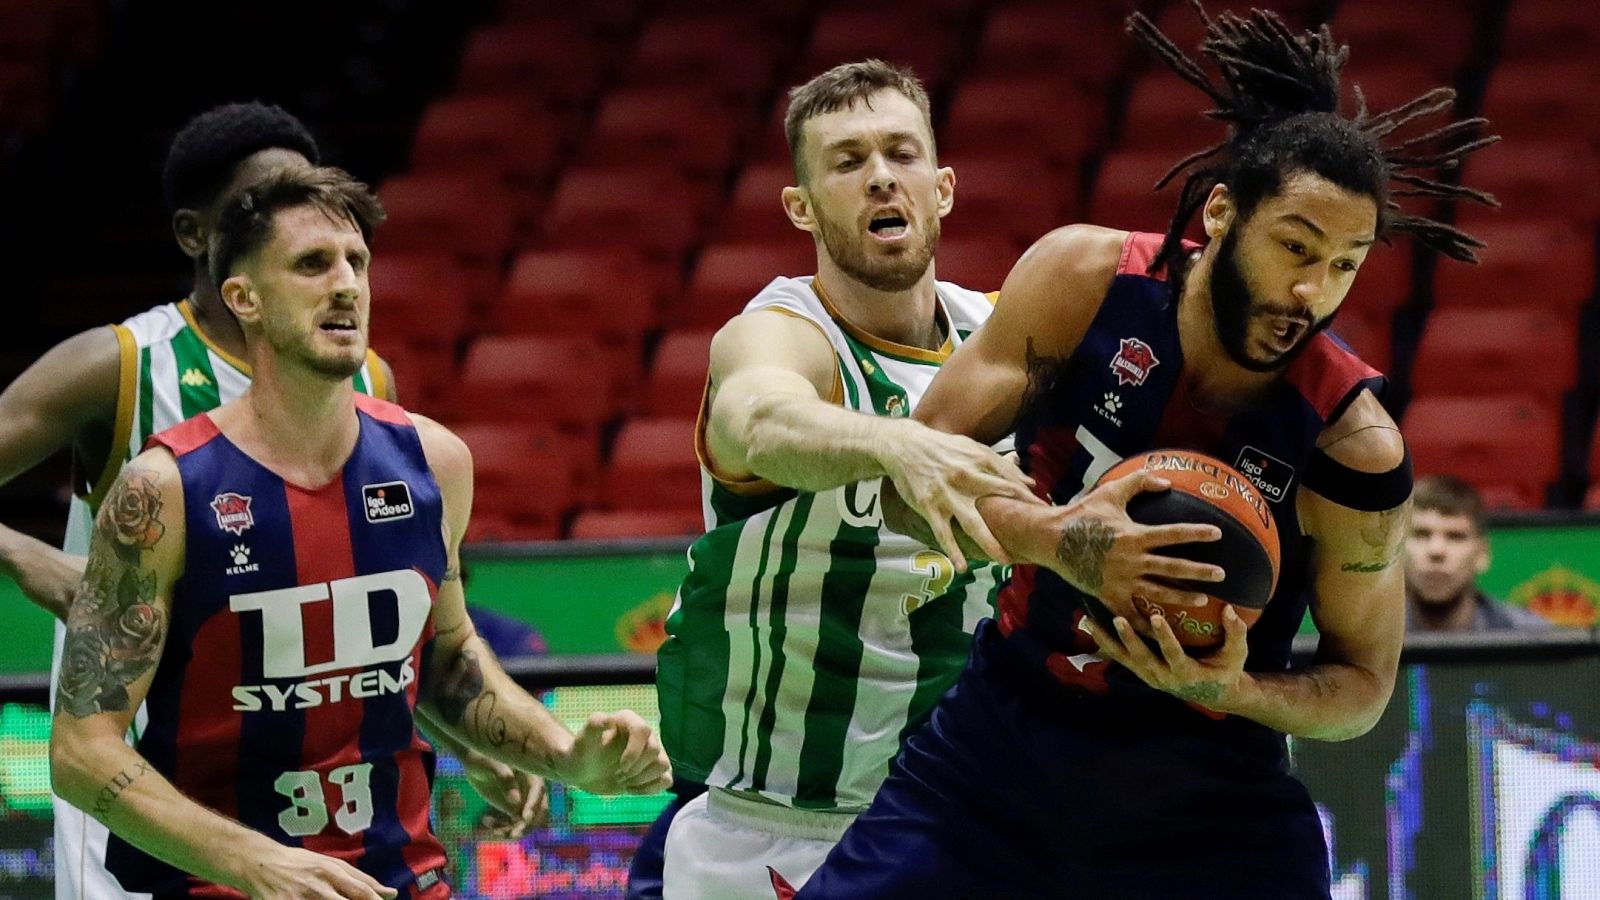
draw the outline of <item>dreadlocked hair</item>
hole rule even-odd
[[[1212,19],[1197,0],[1191,0],[1207,29],[1199,51],[1222,75],[1219,84],[1140,12],[1127,19],[1127,30],[1179,76],[1205,93],[1216,106],[1203,115],[1229,125],[1228,139],[1179,161],[1154,187],[1158,190],[1185,174],[1176,211],[1150,271],[1155,272],[1181,258],[1183,233],[1216,184],[1227,184],[1242,221],[1263,198],[1275,194],[1290,174],[1309,170],[1354,193],[1372,197],[1379,209],[1377,237],[1406,234],[1428,249],[1471,263],[1484,243],[1457,228],[1430,218],[1404,213],[1394,198],[1411,196],[1499,205],[1490,194],[1440,180],[1439,173],[1458,167],[1469,154],[1500,139],[1496,136],[1476,136],[1486,118],[1458,120],[1406,140],[1390,140],[1410,123],[1451,109],[1456,92],[1439,87],[1386,112],[1370,115],[1358,85],[1355,91],[1357,110],[1353,119],[1339,114],[1340,76],[1348,57],[1348,46],[1336,43],[1325,24],[1314,32],[1294,33],[1276,13],[1255,9],[1246,18],[1227,11]]]

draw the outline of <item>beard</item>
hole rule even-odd
[[[1332,324],[1334,313],[1320,320],[1312,320],[1308,311],[1302,318],[1309,323],[1300,338],[1288,351],[1264,359],[1252,355],[1250,345],[1250,326],[1256,319],[1271,316],[1296,314],[1256,300],[1244,278],[1237,257],[1237,231],[1230,228],[1218,250],[1208,281],[1215,330],[1219,341],[1228,356],[1239,366],[1253,372],[1275,372],[1287,367],[1308,347],[1317,334]]]
[[[847,276],[874,290],[892,292],[908,290],[922,278],[932,263],[940,239],[940,219],[934,215],[919,223],[918,234],[922,240],[911,242],[897,255],[871,256],[867,251],[867,239],[859,236],[846,227],[821,214],[819,209],[817,215],[822,243],[828,255]]]
[[[270,329],[265,336],[275,355],[281,360],[293,360],[311,372],[333,381],[341,381],[354,377],[365,363],[367,342],[364,338],[358,353],[353,350],[321,351],[313,344],[314,339],[311,335],[289,334],[274,334]]]

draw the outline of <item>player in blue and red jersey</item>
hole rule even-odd
[[[1284,734],[1338,741],[1362,734],[1376,722],[1391,694],[1403,633],[1401,553],[1409,508],[1410,464],[1400,432],[1379,402],[1385,380],[1326,330],[1374,242],[1402,232],[1456,258],[1471,259],[1475,240],[1445,225],[1398,214],[1388,183],[1398,175],[1413,193],[1491,199],[1411,171],[1454,164],[1475,146],[1468,122],[1386,151],[1383,138],[1417,114],[1449,108],[1448,90],[1386,116],[1345,118],[1337,112],[1344,51],[1326,32],[1294,34],[1273,14],[1208,19],[1203,53],[1224,73],[1218,84],[1139,15],[1130,29],[1212,99],[1232,131],[1226,143],[1182,162],[1172,175],[1191,169],[1166,236],[1075,225],[1046,235],[1012,269],[994,316],[946,365],[915,412],[916,419],[982,442],[1015,428],[1020,456],[1047,506],[994,497],[981,503],[983,514],[1018,565],[1002,593],[998,619],[981,624],[967,670],[896,760],[882,789],[799,897],[1309,898],[1329,896],[1328,855],[1314,803],[1287,768]],[[1246,474],[1269,503],[1282,539],[1282,574],[1275,595],[1251,631],[1229,610],[1223,647],[1210,656],[1188,657],[1165,619],[1137,615],[1134,595],[1181,608],[1202,597],[1171,579],[1222,580],[1222,569],[1161,556],[1162,545],[1219,537],[1210,526],[1141,527],[1124,512],[1134,494],[1164,486],[1154,474],[1139,473],[1094,486],[1120,458],[1163,446],[1219,456]],[[1321,635],[1316,660],[1303,670],[1289,670],[1290,642],[1308,608]],[[1087,597],[1099,599],[1114,616],[1109,627],[1084,613]],[[1197,211],[1209,241],[1198,247],[1181,239]],[[885,516],[916,532],[897,503]]]
[[[224,207],[211,248],[211,266],[223,298],[245,331],[255,378],[243,397],[162,433],[122,471],[100,512],[83,581],[72,605],[54,722],[52,776],[57,792],[111,828],[108,868],[126,888],[165,897],[448,898],[444,851],[428,823],[433,756],[415,729],[414,713],[423,708],[456,739],[507,764],[602,793],[659,791],[670,782],[670,766],[650,728],[632,712],[593,716],[575,736],[503,673],[466,615],[457,552],[471,512],[471,460],[465,445],[438,424],[352,390],[350,376],[365,358],[369,316],[367,240],[383,213],[375,198],[342,171],[287,167],[234,195]],[[147,701],[150,721],[135,748],[121,741],[133,710]]]

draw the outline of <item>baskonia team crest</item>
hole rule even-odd
[[[251,498],[232,492],[227,492],[215,496],[210,505],[215,514],[218,527],[237,536],[253,526],[253,518],[250,508]]]
[[[1120,340],[1120,349],[1111,361],[1110,368],[1118,376],[1119,386],[1143,384],[1150,370],[1160,363],[1150,346],[1139,338],[1125,338]]]

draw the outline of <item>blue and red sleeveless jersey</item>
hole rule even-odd
[[[1020,418],[1016,435],[1020,458],[1042,497],[1058,505],[1070,501],[1121,458],[1154,449],[1175,448],[1204,452],[1232,464],[1256,484],[1274,514],[1281,541],[1281,572],[1276,592],[1249,634],[1249,671],[1280,671],[1288,667],[1292,639],[1307,610],[1310,590],[1309,541],[1299,528],[1294,502],[1318,435],[1366,388],[1381,396],[1386,380],[1328,332],[1319,333],[1252,408],[1227,417],[1203,413],[1188,399],[1181,375],[1184,364],[1177,326],[1177,296],[1163,273],[1145,273],[1162,242],[1162,235],[1135,232],[1127,238],[1114,279],[1087,333],[1050,386]],[[1131,673],[1097,656],[1094,641],[1076,627],[1084,614],[1080,592],[1047,568],[1019,565],[999,595],[999,628],[1023,655],[1065,683],[1095,693],[1124,688],[1153,692]]]
[[[175,454],[183,486],[187,537],[184,573],[174,588],[168,638],[147,699],[149,725],[137,744],[140,752],[184,794],[278,841],[342,859],[410,898],[438,899],[450,895],[442,876],[446,856],[429,823],[433,754],[414,726],[413,713],[433,642],[432,607],[446,564],[441,499],[417,433],[403,408],[358,395],[359,438],[349,460],[331,483],[311,489],[287,482],[238,449],[205,413],[151,438]],[[239,892],[207,883],[165,864],[112,836],[107,866],[127,888],[163,896],[239,897]]]

